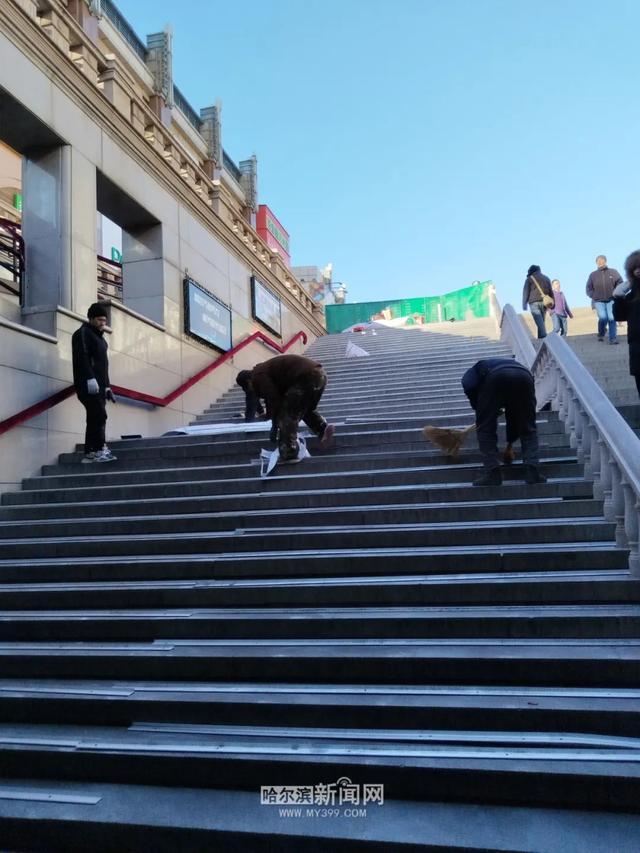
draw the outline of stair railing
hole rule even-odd
[[[283,346],[259,331],[253,333],[188,379],[164,397],[159,397],[112,384],[113,393],[119,396],[159,407],[165,407],[176,399],[255,340],[259,341],[280,353],[286,353],[296,341],[301,340],[304,346],[307,342],[307,336],[305,332],[300,330]],[[53,407],[68,398],[75,394],[75,386],[71,385],[40,401],[10,417],[0,422],[0,435]]]
[[[529,338],[529,348],[522,343],[522,335],[527,335],[520,318],[511,305],[506,305],[502,314],[501,339],[512,348],[517,358],[532,370],[535,380],[538,406],[550,403],[553,410],[558,412],[579,461],[583,464],[585,477],[593,480],[594,497],[603,500],[605,518],[615,523],[616,546],[629,550],[629,571],[634,578],[640,578],[639,534],[640,530],[640,441],[595,380],[563,338],[553,333],[546,336],[537,354]]]
[[[22,299],[22,293],[25,263],[25,256],[24,241],[22,237],[20,225],[8,219],[0,218],[0,266],[11,274],[11,283],[5,278],[0,279],[0,286]]]

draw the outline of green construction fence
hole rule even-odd
[[[489,288],[493,282],[485,281],[438,296],[431,296],[406,299],[327,305],[325,309],[327,333],[338,333],[358,323],[367,323],[384,311],[390,313],[391,319],[402,317],[410,318],[408,323],[422,323],[426,324],[451,320],[462,320],[481,317],[489,317],[490,311]]]

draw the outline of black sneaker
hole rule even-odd
[[[526,484],[535,484],[546,483],[547,479],[540,472],[537,466],[531,465],[523,465],[523,479]]]
[[[498,486],[502,485],[502,476],[499,468],[493,468],[488,471],[473,482],[473,486]]]

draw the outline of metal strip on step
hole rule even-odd
[[[38,802],[57,803],[88,805],[95,805],[102,801],[102,797],[77,794],[66,794],[48,791],[33,791],[27,790],[6,788],[0,787],[0,799],[32,801]]]
[[[433,686],[372,685],[282,684],[247,683],[201,685],[189,683],[152,685],[143,683],[132,685],[135,693],[227,694],[296,695],[356,696],[361,697],[371,696],[400,697],[408,696],[429,697],[517,698],[528,699],[544,698],[591,699],[630,699],[640,702],[640,689],[582,688],[505,687]]]
[[[234,736],[269,738],[328,740],[343,740],[393,742],[485,743],[517,744],[570,747],[587,746],[631,749],[637,752],[640,760],[640,738],[634,738],[574,733],[538,732],[475,731],[367,729],[326,729],[289,727],[208,725],[204,724],[137,722],[128,727],[128,731],[216,736]]]

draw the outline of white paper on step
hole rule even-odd
[[[261,470],[260,475],[261,479],[265,479],[274,469],[280,461],[279,449],[277,448],[273,451],[262,449],[260,454]],[[311,456],[307,448],[305,439],[302,437],[298,437],[298,454],[294,462],[299,462]],[[293,464],[292,461],[286,464]]]
[[[207,423],[196,425],[188,425],[177,427],[163,434],[164,436],[179,435],[203,435],[232,434],[266,432],[270,430],[271,426],[271,421],[258,421],[246,422],[243,418],[234,422],[224,423]]]
[[[354,358],[365,357],[369,356],[369,352],[349,341],[346,348],[345,355],[346,358]]]

